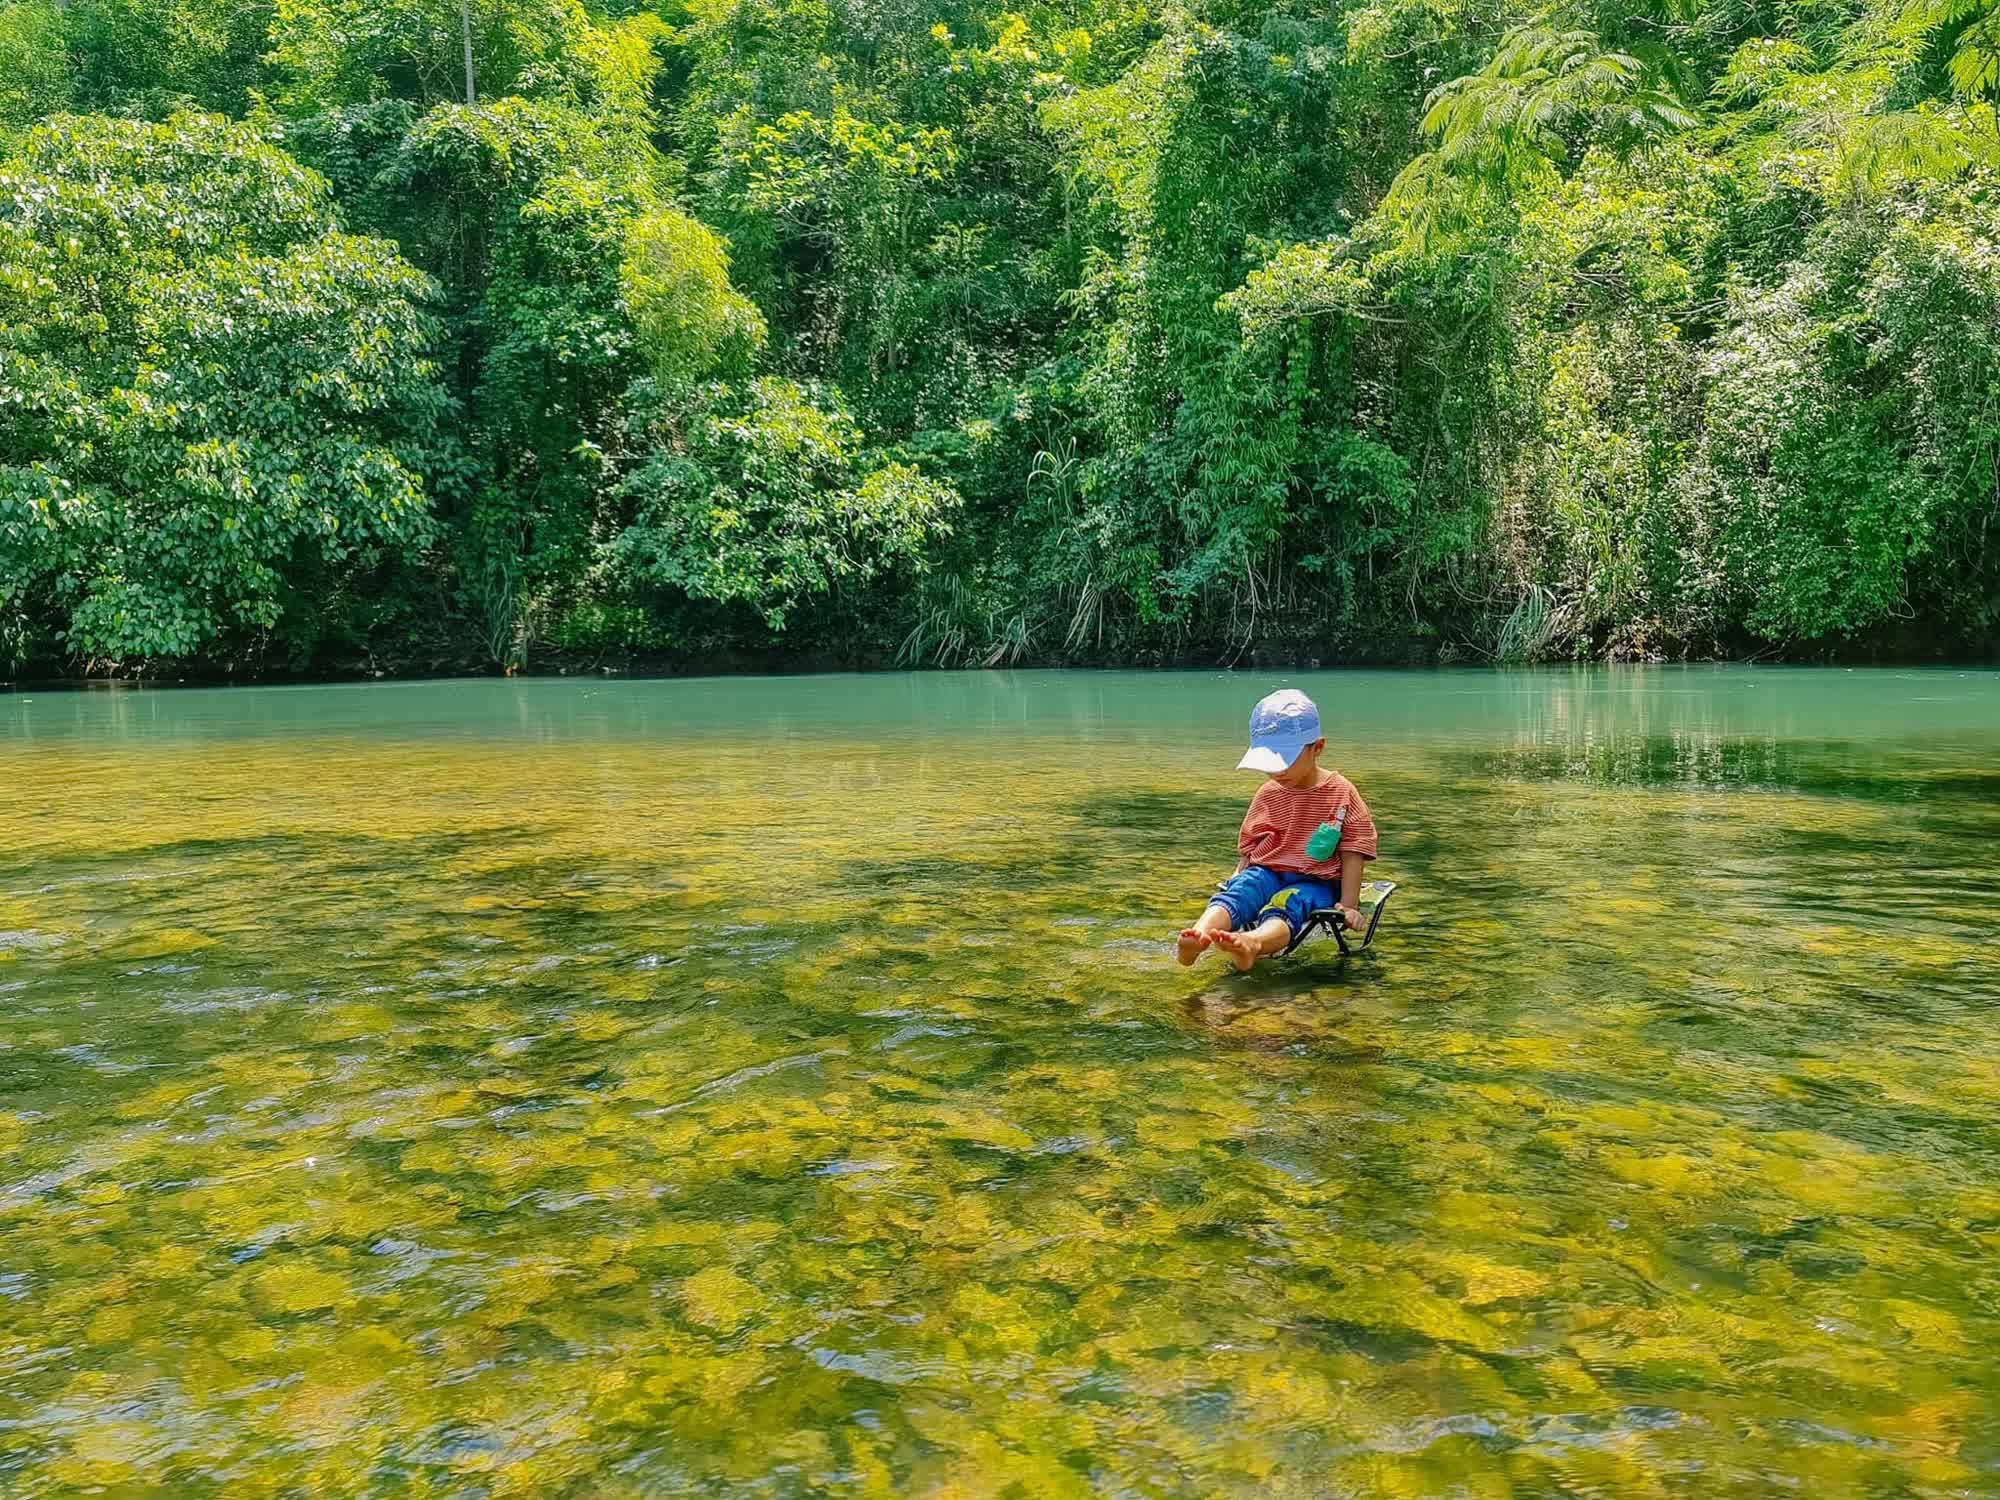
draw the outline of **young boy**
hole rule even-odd
[[[1297,690],[1280,690],[1257,702],[1250,717],[1251,746],[1237,767],[1264,772],[1268,779],[1253,797],[1239,832],[1239,870],[1218,892],[1195,925],[1180,933],[1178,961],[1190,966],[1211,943],[1227,951],[1238,969],[1248,971],[1260,958],[1284,950],[1311,911],[1336,905],[1333,881],[1338,883],[1338,903],[1349,926],[1359,927],[1358,899],[1364,862],[1377,856],[1377,833],[1367,806],[1351,781],[1318,763],[1325,746],[1316,705]],[[1329,858],[1313,858],[1306,846],[1323,824],[1340,825],[1338,846]],[[1281,891],[1286,899],[1269,905]]]

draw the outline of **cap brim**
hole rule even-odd
[[[1303,744],[1289,749],[1289,753],[1270,746],[1252,746],[1238,762],[1237,770],[1251,770],[1273,774],[1285,771],[1298,757],[1304,748]]]

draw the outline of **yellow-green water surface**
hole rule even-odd
[[[137,1496],[1955,1496],[2000,1494],[2000,682],[1994,673],[1665,670],[1550,674],[1022,674],[621,683],[533,681],[229,691],[32,692],[0,696],[0,1492]],[[1313,692],[1383,831],[1378,875],[1403,882],[1373,952],[1344,962],[1327,943],[1251,975],[1173,964],[1168,939],[1225,870],[1254,777],[1232,770],[1253,698],[1287,683]]]

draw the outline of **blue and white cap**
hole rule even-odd
[[[1236,768],[1275,773],[1287,770],[1305,748],[1322,737],[1319,713],[1313,702],[1301,691],[1287,689],[1268,694],[1254,706],[1249,720],[1250,746]]]

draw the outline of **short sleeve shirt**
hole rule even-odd
[[[1370,860],[1377,856],[1377,832],[1367,805],[1351,782],[1335,771],[1318,787],[1295,789],[1268,779],[1253,797],[1239,832],[1239,852],[1246,862],[1282,872],[1338,879],[1341,853],[1357,853]],[[1341,841],[1332,859],[1314,860],[1306,854],[1306,844],[1322,824],[1336,821],[1344,809]]]

